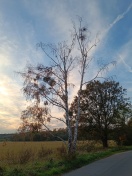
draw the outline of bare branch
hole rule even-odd
[[[50,114],[49,113],[50,118],[55,119],[61,121],[66,125],[66,122],[64,120],[60,118],[54,117]]]
[[[43,126],[47,129],[50,134],[51,135],[56,138],[60,139],[62,142],[63,140],[63,142],[66,146],[67,147],[66,141],[64,141],[61,137],[54,135],[51,131],[47,126],[48,125],[43,124]]]
[[[89,81],[83,83],[83,85],[88,84],[88,83],[93,81],[98,78],[101,78],[107,80],[109,78],[106,78],[98,76],[100,73],[106,69],[108,69],[109,65],[112,65],[110,64],[115,65],[115,61],[112,62],[105,65],[100,69],[99,70],[94,78],[93,78]]]

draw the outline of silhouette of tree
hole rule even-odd
[[[79,20],[79,26],[77,27],[73,23],[73,32],[71,38],[71,44],[67,44],[67,42],[62,42],[57,45],[40,43],[36,45],[41,48],[47,57],[51,61],[50,66],[46,66],[42,64],[38,64],[37,66],[28,65],[24,71],[20,73],[24,80],[23,92],[27,99],[33,100],[37,103],[46,102],[47,106],[52,104],[52,105],[60,108],[64,113],[64,117],[61,118],[55,117],[50,114],[48,117],[49,121],[53,118],[59,120],[64,123],[67,129],[68,137],[68,153],[70,154],[75,153],[76,149],[77,140],[78,132],[78,128],[80,117],[80,99],[82,88],[86,83],[84,80],[85,74],[92,60],[90,53],[92,49],[96,46],[98,41],[96,36],[94,42],[91,43],[89,36],[89,32],[87,28],[83,24],[81,17]],[[74,127],[72,126],[70,113],[69,109],[70,107],[69,98],[70,96],[69,91],[71,87],[74,87],[74,84],[70,82],[70,76],[74,73],[73,71],[78,65],[80,76],[78,79],[79,91],[78,89],[77,110],[77,116],[75,122]],[[104,69],[108,68],[109,64],[105,64],[99,69],[95,77],[90,80],[96,79]],[[109,63],[114,65],[114,62]],[[74,54],[77,53],[77,55]]]
[[[112,81],[105,81],[101,83],[100,81],[93,81],[86,85],[86,89],[85,89],[81,91],[80,104],[81,118],[79,123],[80,127],[81,130],[82,128],[82,132],[81,135],[87,128],[87,133],[88,131],[91,136],[93,134],[94,137],[96,137],[101,140],[104,147],[108,147],[108,138],[109,134],[113,129],[117,129],[118,127],[118,131],[123,128],[124,125],[125,127],[126,120],[130,115],[131,104],[130,104],[129,100],[130,99],[125,97],[126,93],[126,89],[124,89],[120,86],[118,82]],[[72,102],[71,110],[73,114],[73,118],[76,119],[77,115],[77,101],[78,97],[75,97],[73,104]]]

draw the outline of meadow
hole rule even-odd
[[[40,142],[7,142],[3,141],[5,142],[0,142],[0,166],[16,165],[20,164],[18,165],[26,164],[30,162],[38,161],[42,161],[44,162],[48,160],[58,160],[67,154],[66,147],[63,142],[59,141]],[[100,142],[96,143],[93,141],[82,141],[78,142],[78,149],[79,153],[86,153],[94,150],[98,150],[102,148]],[[110,143],[109,141],[110,146],[115,146],[115,143],[110,141]]]
[[[48,142],[0,142],[0,176],[45,176],[60,175],[60,174],[68,171],[69,170],[77,168],[94,161],[103,157],[109,156],[110,155],[118,151],[126,150],[129,148],[118,148],[114,142],[113,141],[109,141],[109,149],[105,150],[103,148],[100,142],[90,141],[79,141],[78,144],[78,151],[76,156],[73,160],[68,158],[66,148],[62,141],[56,141],[50,142],[52,141]]]
[[[50,157],[51,158],[57,158],[57,154],[59,150],[59,149],[64,148],[62,149],[66,151],[64,146],[63,142],[57,141],[53,142],[0,142],[0,164],[3,165],[10,165],[21,164],[25,164],[29,162],[33,162],[39,160],[44,160]]]

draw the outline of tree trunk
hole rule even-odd
[[[72,132],[69,126],[68,128],[68,154],[72,153]]]
[[[82,72],[80,86],[78,93],[77,108],[77,115],[75,123],[74,134],[73,149],[74,154],[76,151],[77,140],[78,134],[78,128],[80,117],[80,99],[82,88],[83,83],[84,73],[86,61],[85,57],[84,60],[83,58],[84,62]]]
[[[108,141],[106,140],[102,140],[103,146],[103,148],[108,148]]]
[[[108,148],[108,138],[106,134],[102,137],[102,143],[104,148]]]
[[[78,134],[78,120],[76,118],[76,124],[74,130],[74,135],[73,148],[73,153],[77,152],[76,151],[77,140]]]

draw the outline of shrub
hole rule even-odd
[[[17,168],[12,169],[10,172],[8,172],[7,176],[24,176],[25,175],[22,170],[23,169]]]
[[[4,168],[0,166],[0,176],[4,176],[4,170],[5,172]]]

